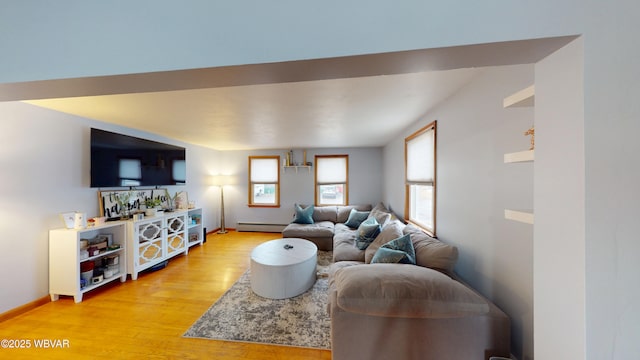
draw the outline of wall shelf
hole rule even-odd
[[[535,102],[535,87],[536,86],[532,85],[511,95],[503,99],[503,108],[516,107],[527,107],[534,106]]]
[[[517,152],[504,154],[504,163],[528,162],[534,161],[534,150],[525,150],[527,151],[523,151]]]
[[[503,108],[520,107],[530,107],[535,105],[535,86],[531,85],[503,99]],[[524,210],[504,209],[504,219],[516,221],[528,224],[534,224],[534,215],[532,210]],[[534,150],[527,150],[523,151],[504,154],[504,163],[533,162],[535,157]]]
[[[288,165],[290,166],[285,165],[284,167],[283,165],[283,170],[287,171],[286,170],[286,169],[293,168],[296,170],[296,174],[297,173],[299,169],[304,169],[306,168],[310,174],[311,168],[311,166],[309,165]]]
[[[532,210],[521,210],[505,209],[504,212],[505,219],[516,221],[529,224],[534,224],[534,215]]]

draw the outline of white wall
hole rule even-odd
[[[203,206],[204,224],[209,230],[214,228],[210,203],[216,203],[217,197],[203,183],[208,168],[215,169],[218,152],[212,150],[180,143],[152,135],[64,114],[17,102],[0,103],[0,145],[0,165],[3,169],[0,179],[0,235],[0,248],[4,249],[0,264],[0,273],[13,275],[0,277],[0,313],[44,297],[48,294],[48,229],[64,227],[58,213],[69,211],[82,211],[91,217],[99,215],[97,190],[89,187],[90,154],[89,149],[90,127],[96,127],[187,147],[187,187],[168,187],[171,191],[186,190],[198,206]]]
[[[536,354],[537,358],[584,358],[586,353],[585,330],[585,190],[584,175],[585,171],[584,142],[583,42],[579,38],[535,65],[535,84],[536,88],[535,109],[536,143],[534,212],[535,216],[534,261],[535,324]],[[558,324],[562,324],[563,338],[562,346],[555,340]]]
[[[283,160],[288,149],[281,150],[229,151],[223,153],[224,171],[228,174],[232,174],[235,180],[234,185],[225,187],[225,207],[226,227],[231,228],[236,227],[237,222],[257,222],[271,224],[288,224],[292,218],[294,204],[314,204],[314,190],[315,166],[309,170],[300,168],[297,173],[294,169],[281,170],[281,195],[279,208],[262,208],[248,207],[248,156],[255,155],[279,155]],[[313,162],[315,155],[345,154],[349,155],[349,204],[376,204],[382,200],[382,148],[323,148],[321,149],[307,149],[307,161]],[[299,162],[302,157],[302,149],[294,149],[294,155]]]
[[[384,149],[385,170],[389,182],[385,183],[385,201],[398,211],[404,205],[404,149],[404,137],[432,121],[437,119],[437,235],[443,241],[457,246],[461,252],[455,271],[478,290],[492,300],[510,316],[512,323],[512,352],[521,360],[533,360],[533,251],[532,246],[533,226],[504,220],[504,208],[533,208],[533,167],[531,163],[503,164],[503,154],[529,149],[529,138],[522,134],[533,124],[533,108],[504,109],[501,104],[504,97],[533,83],[533,65],[516,66],[485,68],[470,84],[426,114]]]
[[[640,108],[638,100],[640,96],[640,68],[637,62],[640,56],[637,36],[640,32],[640,23],[636,20],[640,9],[640,3],[632,0],[619,0],[611,2],[592,2],[599,4],[590,15],[588,32],[584,37],[585,183],[586,239],[585,243],[586,319],[586,351],[588,359],[636,359],[640,353],[640,288],[637,284],[640,277],[640,242],[638,234],[638,220],[640,216],[640,161],[636,161],[640,150],[638,138],[640,131]]]

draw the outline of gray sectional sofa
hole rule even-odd
[[[296,237],[310,239],[322,250],[333,250],[334,263],[329,272],[329,292],[328,309],[331,319],[332,356],[334,360],[410,359],[459,360],[487,359],[492,356],[510,357],[510,322],[508,317],[491,302],[456,277],[453,270],[458,257],[457,248],[430,237],[417,227],[403,223],[382,204],[372,207],[368,205],[317,207],[313,209],[313,224],[290,224],[283,231],[283,237]],[[345,224],[354,225],[350,218],[353,209],[362,217],[365,211],[368,220],[375,218],[381,229],[371,242],[362,247],[360,227],[351,227]],[[388,253],[404,255],[402,262],[411,259],[416,264],[388,263],[379,253]],[[399,238],[410,241],[409,257],[403,250],[396,250]]]

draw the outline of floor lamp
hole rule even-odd
[[[214,177],[213,182],[215,186],[220,186],[221,195],[220,218],[221,225],[220,230],[216,233],[221,234],[226,234],[227,232],[225,225],[225,219],[224,196],[224,189],[223,191],[224,186],[228,184],[229,182],[228,176],[220,175]]]

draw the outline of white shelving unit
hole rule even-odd
[[[55,229],[49,231],[49,290],[52,301],[57,301],[60,295],[73,296],[76,303],[82,302],[83,294],[118,279],[122,282],[126,282],[126,223],[119,221],[84,229]],[[116,272],[109,278],[96,279],[96,283],[92,282],[81,287],[81,263],[94,261],[94,274],[96,274],[102,260],[108,257],[116,257],[118,262],[115,266]],[[100,235],[109,235],[112,240],[111,246],[118,244],[119,248],[112,250],[102,250],[96,255],[81,259],[82,240],[91,240]]]
[[[204,236],[202,212],[202,208],[196,208],[192,209],[189,209],[188,213],[187,224],[188,232],[187,239],[188,247],[191,247],[195,245],[202,245],[204,241]]]
[[[200,208],[163,213],[140,220],[116,221],[83,229],[54,229],[49,231],[49,290],[52,301],[57,301],[60,295],[73,296],[76,303],[82,302],[83,294],[118,279],[124,283],[130,273],[133,280],[137,280],[138,273],[173,257],[180,254],[187,254],[190,247],[204,242],[204,233],[202,212]],[[116,258],[116,264],[112,264],[107,268],[113,276],[98,278],[82,287],[81,274],[81,264],[85,262],[94,262],[94,269],[102,270],[103,263]],[[83,240],[96,239],[99,235],[111,239],[111,249],[107,248],[92,256],[83,257]]]
[[[532,85],[503,99],[503,108],[524,107],[530,107],[535,105],[535,86]],[[534,224],[534,215],[532,210],[523,210],[505,209],[505,219],[516,221],[529,224]],[[534,149],[504,154],[504,163],[534,162],[535,156]]]
[[[188,210],[179,210],[173,212],[163,213],[153,217],[146,218],[142,220],[134,220],[128,221],[128,232],[127,251],[129,255],[127,265],[127,271],[131,276],[133,280],[137,280],[139,272],[140,272],[180,254],[188,252],[187,239],[187,224]]]

